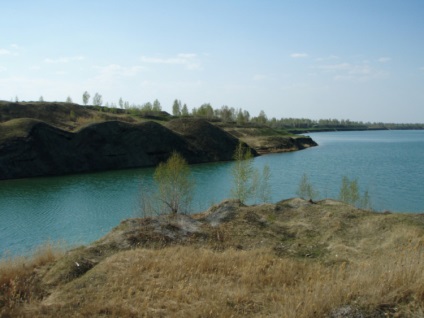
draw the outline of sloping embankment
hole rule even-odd
[[[208,130],[208,134],[201,135],[211,141],[197,144],[192,141],[197,137],[184,136],[154,122],[132,124],[116,121],[105,122],[88,126],[74,133],[62,130],[37,120],[31,119],[16,119],[0,124],[0,179],[7,179],[86,172],[128,168],[153,166],[167,159],[173,151],[177,151],[184,156],[189,163],[200,163],[213,161],[230,160],[238,142],[236,138],[205,122],[199,124],[202,130]],[[214,140],[215,136],[219,136],[219,144]]]

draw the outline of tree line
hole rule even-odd
[[[356,130],[379,129],[424,129],[424,123],[394,123],[372,122],[354,121],[347,119],[336,119],[332,118],[324,119],[294,118],[290,117],[277,119],[276,117],[269,118],[262,109],[257,116],[252,116],[248,111],[241,108],[235,108],[224,105],[219,108],[215,108],[209,103],[204,103],[198,107],[194,107],[190,110],[186,104],[181,102],[181,100],[175,99],[172,105],[172,116],[177,117],[192,117],[203,118],[213,121],[218,121],[235,123],[241,125],[250,123],[269,126],[275,129],[282,129],[297,132],[328,130]],[[117,103],[104,103],[102,95],[96,92],[93,96],[86,90],[82,95],[82,101],[84,106],[92,106],[100,111],[114,113],[125,113],[130,115],[141,116],[154,113],[158,113],[163,111],[161,104],[157,98],[152,102],[148,102],[141,104],[131,103],[120,97]],[[69,95],[66,99],[66,103],[73,103],[72,99]],[[39,101],[43,103],[44,99],[41,95]],[[17,95],[13,101],[19,102]]]

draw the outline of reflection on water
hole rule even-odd
[[[26,252],[46,241],[65,241],[71,244],[84,244],[97,239],[119,223],[122,219],[139,216],[141,183],[153,186],[153,169],[134,169],[127,170],[56,177],[0,181],[0,255],[9,250],[12,254]],[[297,152],[267,155],[254,159],[254,165],[260,169],[266,164],[270,165],[272,177],[270,181],[272,190],[271,197],[274,202],[294,196],[301,177],[305,172],[314,186],[320,191],[322,197],[337,197],[342,175],[358,178],[361,188],[369,190],[374,208],[380,210],[419,212],[424,211],[424,131],[377,131],[375,132],[338,132],[310,134],[321,146]],[[192,165],[191,170],[196,182],[196,191],[194,196],[193,211],[201,211],[230,196],[232,162]]]

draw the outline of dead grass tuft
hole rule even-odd
[[[50,243],[48,243],[39,248],[31,257],[11,257],[0,261],[0,314],[3,314],[5,310],[11,309],[19,305],[41,299],[45,293],[37,281],[37,277],[36,273],[41,270],[42,267],[53,262],[61,256],[62,256],[63,252],[61,248]]]

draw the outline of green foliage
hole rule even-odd
[[[363,195],[361,196],[359,188],[357,179],[351,180],[347,177],[343,176],[340,190],[339,195],[339,200],[348,204],[354,205],[359,208],[371,209],[371,202],[369,192],[365,191]]]
[[[86,105],[88,104],[90,97],[90,95],[86,90],[83,94],[82,98],[83,100],[83,104]]]
[[[96,106],[102,106],[103,102],[102,97],[103,96],[98,93],[96,93],[93,98],[93,105]]]
[[[269,164],[264,165],[262,172],[260,174],[259,170],[253,167],[253,156],[249,147],[248,147],[240,141],[233,155],[233,159],[235,160],[232,170],[233,180],[233,186],[231,190],[231,197],[238,199],[243,203],[250,199],[255,198],[262,202],[270,202],[271,198],[270,194],[271,192],[271,188],[269,182],[271,175]]]
[[[157,112],[163,111],[162,110],[162,108],[160,103],[157,98],[153,103],[152,107],[152,111]]]
[[[76,115],[73,109],[72,111],[71,109],[70,114],[70,121],[71,121],[75,122],[77,118],[76,119]]]
[[[237,147],[234,153],[233,158],[235,160],[232,171],[233,177],[233,188],[231,189],[231,193],[234,198],[239,199],[243,204],[247,199],[251,197],[254,192],[255,188],[253,180],[255,171],[253,167],[252,155],[250,149],[240,142]]]
[[[188,108],[186,104],[184,104],[181,110],[181,115],[184,116],[189,116],[189,113]]]
[[[176,152],[175,151],[165,163],[160,163],[154,173],[154,179],[157,185],[157,199],[162,203],[164,208],[168,210],[172,214],[188,212],[191,203],[194,184],[191,178],[190,171],[187,162],[181,155]]]
[[[68,96],[66,100],[66,103],[73,103],[73,102],[70,96]]]
[[[269,182],[271,175],[270,168],[268,164],[267,164],[263,167],[262,174],[259,175],[258,173],[254,174],[256,175],[258,179],[252,184],[257,185],[256,193],[256,197],[262,202],[270,202],[271,200],[271,188]]]
[[[314,189],[308,178],[306,174],[303,174],[303,175],[299,184],[298,189],[296,193],[298,196],[304,199],[310,200],[314,200],[319,196],[319,192]]]
[[[172,111],[173,116],[181,116],[181,101],[180,101],[176,99],[175,100],[173,104]]]

